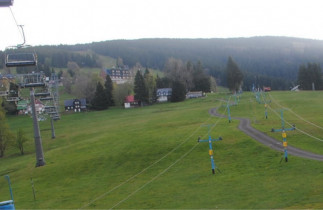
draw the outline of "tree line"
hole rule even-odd
[[[298,85],[300,85],[300,87],[298,88],[305,90],[313,90],[311,89],[318,90],[322,90],[323,88],[323,81],[321,68],[319,64],[315,63],[307,63],[307,65],[304,64],[300,65],[298,73]]]
[[[283,37],[254,37],[250,38],[214,39],[150,39],[128,40],[117,40],[74,45],[44,46],[33,48],[38,55],[39,64],[43,66],[45,71],[49,68],[66,68],[69,62],[75,62],[81,67],[101,67],[99,55],[109,56],[115,58],[123,58],[124,63],[130,66],[135,66],[137,62],[154,69],[163,70],[165,64],[170,57],[176,58],[185,61],[190,61],[196,63],[200,61],[208,71],[210,75],[216,78],[219,85],[226,86],[227,82],[225,69],[227,58],[231,55],[239,65],[245,76],[245,81],[243,85],[243,89],[248,90],[252,81],[261,83],[260,85],[267,85],[278,90],[287,89],[298,80],[298,67],[304,63],[311,62],[320,64],[323,59],[323,41],[315,40]],[[0,69],[3,65],[3,58],[0,61]]]

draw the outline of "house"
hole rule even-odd
[[[35,107],[37,114],[42,114],[45,110],[45,106],[40,100],[36,99],[35,100]],[[27,109],[27,113],[33,114],[32,113],[32,109],[31,104],[28,104]]]
[[[70,100],[65,100],[64,103],[65,111],[71,111],[78,112],[85,111],[86,109],[86,99],[68,99]]]
[[[160,102],[165,102],[169,101],[172,94],[172,88],[160,88],[162,89],[157,89],[157,101]]]
[[[126,96],[124,102],[124,106],[125,108],[129,108],[138,107],[139,105],[138,101],[136,101],[133,95],[128,95],[130,96]]]
[[[203,92],[201,91],[196,91],[192,92],[188,92],[186,95],[187,100],[188,99],[192,98],[196,98],[203,97]]]
[[[17,104],[17,110],[19,115],[29,114],[28,113],[27,109],[28,107],[29,101],[27,100],[19,100]]]
[[[14,78],[15,77],[11,74],[8,74],[4,75],[0,74],[0,96],[7,96],[9,93],[10,86],[10,82],[13,82]]]
[[[109,75],[112,81],[118,84],[122,84],[128,81],[132,80],[133,76],[132,76],[131,72],[128,67],[124,67],[126,68],[116,68],[108,69],[104,70],[101,74],[101,76],[105,78],[107,74],[108,75]]]

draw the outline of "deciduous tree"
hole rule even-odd
[[[148,96],[148,101],[149,103],[153,103],[155,102],[157,98],[156,93],[157,89],[156,88],[156,81],[152,73],[146,68],[144,76],[145,84],[147,90]]]
[[[17,132],[16,138],[16,142],[15,146],[20,150],[21,155],[24,155],[24,147],[25,141],[26,143],[29,139],[26,136],[25,132],[21,129],[20,128]]]
[[[0,97],[0,158],[4,156],[5,151],[10,142],[13,140],[13,136],[11,131],[10,130],[6,120],[5,112],[1,105],[2,104],[2,100]]]

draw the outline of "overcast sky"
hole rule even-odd
[[[159,38],[218,38],[264,36],[288,36],[323,40],[323,1],[319,0],[200,0],[15,0],[11,9],[18,23],[24,25],[27,43],[33,45],[46,45],[86,43],[100,41],[118,39]],[[7,46],[16,45],[23,42],[9,8],[0,8],[0,51]]]

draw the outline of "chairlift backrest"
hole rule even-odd
[[[6,67],[15,67],[32,66],[36,66],[37,64],[37,59],[34,53],[16,53],[12,54],[8,54],[6,58]]]
[[[14,0],[0,0],[0,7],[8,7],[13,5]]]

